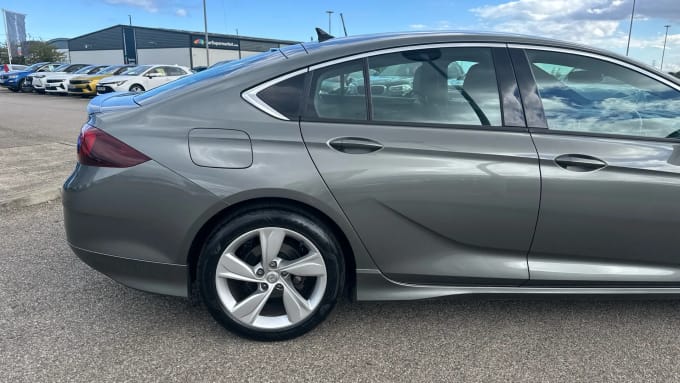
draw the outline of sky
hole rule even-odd
[[[343,34],[339,13],[343,14],[349,35],[395,31],[456,30],[496,31],[554,38],[585,44],[625,54],[633,0],[343,0],[299,0],[295,1],[267,0],[207,0],[209,32],[235,34],[237,28],[240,35],[306,41],[315,36],[314,27],[318,26],[328,30],[329,18],[326,11],[331,10],[335,12],[331,17],[331,33],[338,36]],[[26,27],[31,38],[49,39],[59,37],[73,37],[118,24],[127,24],[131,14],[133,25],[203,31],[203,0],[0,0],[0,8],[27,14]],[[680,0],[637,0],[630,51],[630,56],[649,65],[660,66],[665,29],[663,25],[670,25],[664,63],[664,71],[680,71]]]

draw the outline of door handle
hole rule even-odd
[[[365,154],[375,152],[383,148],[383,145],[376,141],[369,139],[357,137],[339,137],[341,138],[336,138],[328,142],[328,145],[332,148],[338,151],[349,154]]]
[[[557,157],[554,160],[557,165],[569,171],[582,172],[587,172],[596,170],[607,166],[607,163],[595,157],[581,154],[565,154]]]

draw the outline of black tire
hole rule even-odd
[[[22,78],[17,85],[17,87],[15,88],[9,88],[12,92],[17,93],[21,92],[22,94],[24,91],[24,81]]]
[[[209,235],[202,249],[197,268],[197,282],[201,298],[213,317],[225,328],[238,334],[254,340],[273,341],[288,340],[305,334],[322,322],[331,312],[342,293],[345,279],[345,264],[340,245],[325,225],[314,217],[303,212],[288,210],[284,208],[267,208],[257,210],[245,211],[227,218]],[[320,251],[326,266],[327,282],[323,297],[314,312],[297,324],[280,329],[258,329],[246,326],[230,316],[218,297],[215,279],[217,264],[221,255],[230,243],[243,234],[256,229],[271,226],[280,227],[294,231],[307,237]]]
[[[145,91],[144,87],[138,84],[132,84],[134,85],[130,86],[129,91],[134,92],[143,92]]]
[[[25,79],[23,79],[19,81],[18,86],[18,92],[24,93],[23,87],[24,88]]]

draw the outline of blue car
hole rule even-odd
[[[50,72],[62,64],[60,63],[41,62],[32,65],[23,70],[17,71],[11,71],[0,75],[0,86],[7,88],[14,92],[23,91],[26,78],[29,74],[36,72]]]

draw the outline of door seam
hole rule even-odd
[[[330,187],[327,183],[313,158],[311,154],[303,133],[302,126],[301,127],[302,121],[300,117],[298,120],[298,126],[302,142],[309,157],[319,176],[329,192],[331,196],[336,203],[341,212],[361,244],[365,252],[368,256],[379,272],[384,276],[384,272],[380,268],[378,264],[368,250],[368,248],[364,242],[363,239],[348,216],[343,207],[340,203]]]

